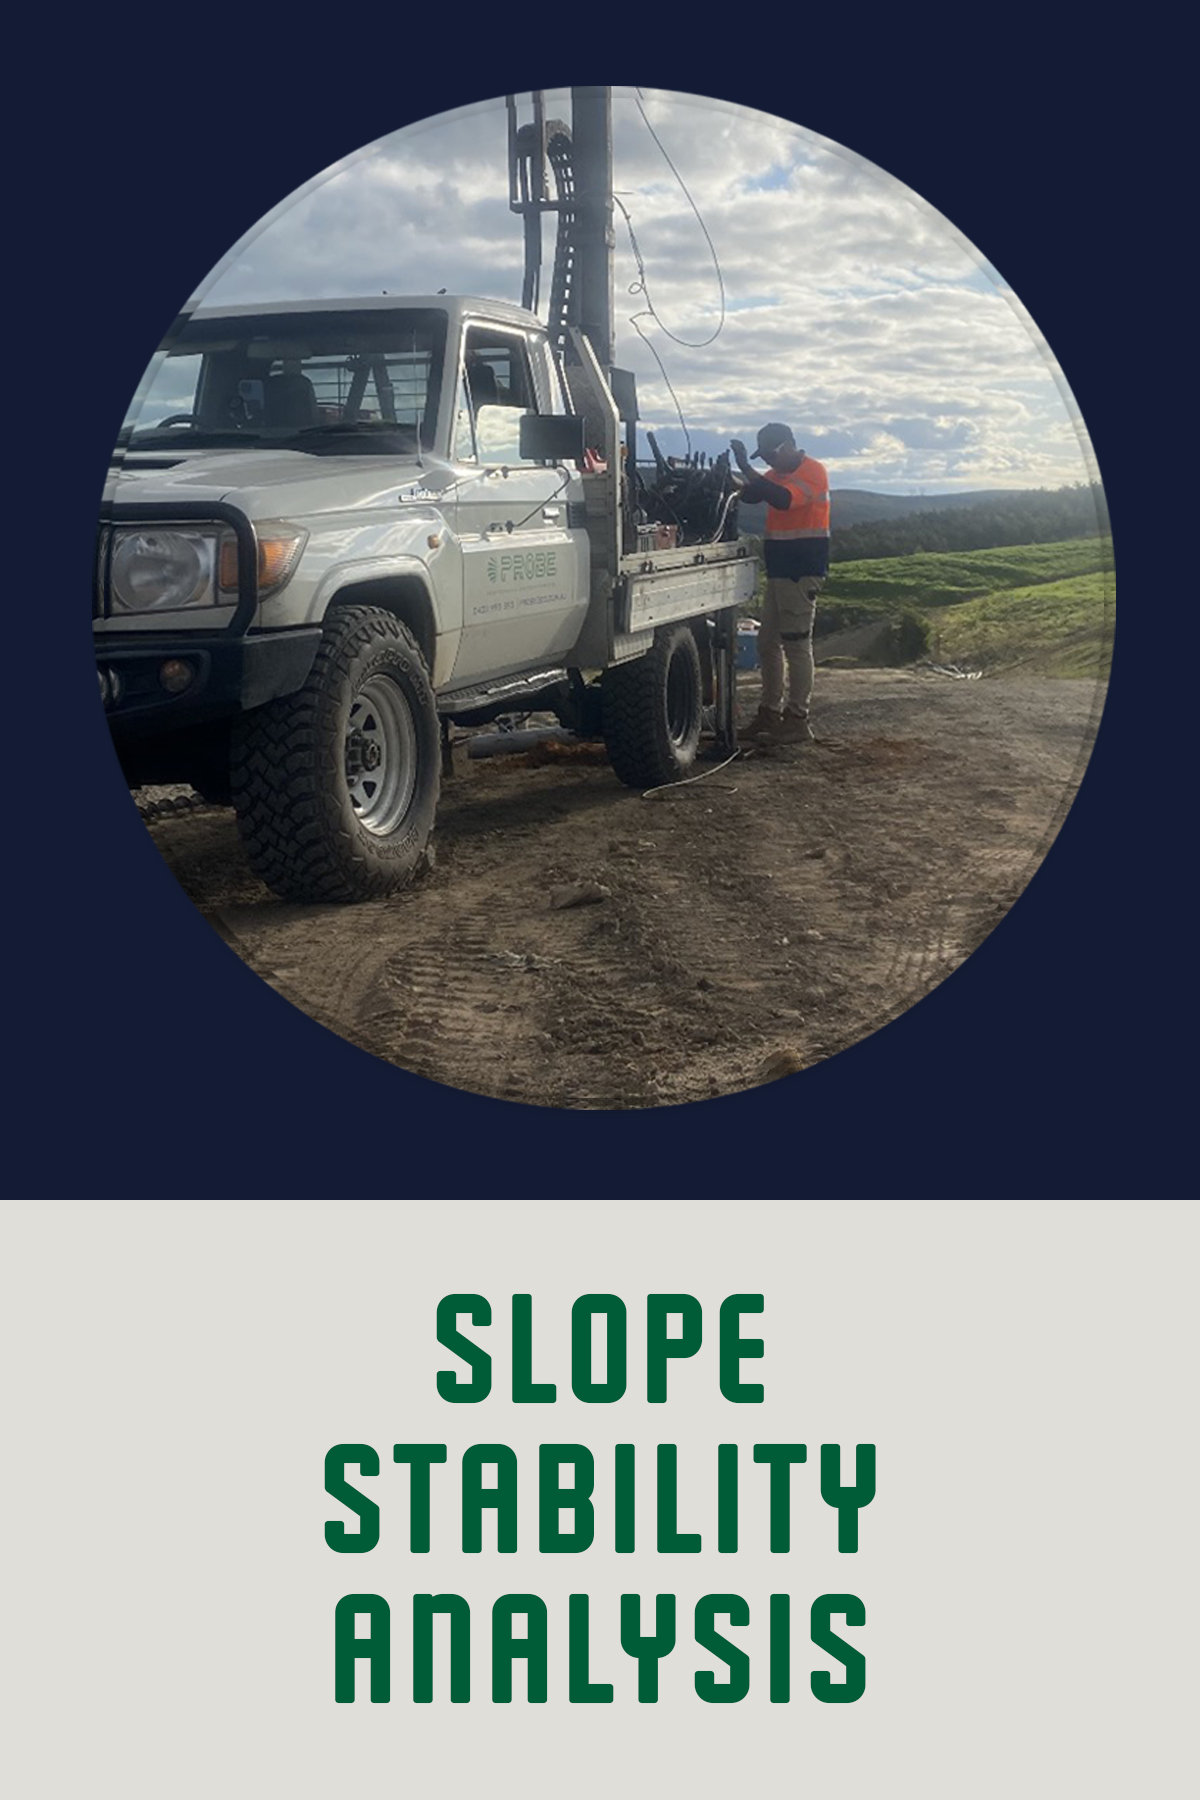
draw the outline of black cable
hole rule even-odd
[[[631,317],[628,321],[637,332],[641,340],[654,356],[675,407],[686,442],[688,455],[692,449],[690,435],[681,407],[661,359],[655,347],[646,336],[637,322],[639,317],[644,316],[639,314]]]
[[[638,323],[640,317],[649,316],[671,341],[685,348],[704,348],[713,343],[724,327],[727,312],[725,287],[721,265],[706,225],[687,186],[650,122],[642,104],[642,91],[636,89],[637,105],[643,121],[679,184],[697,218],[713,259],[720,291],[721,317],[715,331],[707,338],[698,342],[682,339],[665,325],[655,308],[649,289],[644,261],[629,212],[618,196],[613,196],[624,217],[638,271],[638,279],[627,288],[630,295],[643,294],[647,302],[646,311],[631,316],[628,321],[654,356],[677,413],[689,455],[692,449],[690,434],[679,402],[660,356]]]
[[[713,259],[719,285],[721,316],[716,330],[704,340],[694,342],[678,337],[667,328],[655,310],[645,279],[644,265],[634,239],[634,252],[639,266],[639,282],[629,288],[631,293],[641,292],[645,294],[650,315],[669,338],[681,347],[692,348],[704,348],[713,343],[724,327],[726,315],[726,299],[724,279],[719,259],[706,225],[684,181],[647,117],[642,101],[642,90],[635,89],[637,107],[647,128],[679,184],[699,223]]]

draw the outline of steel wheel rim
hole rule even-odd
[[[351,703],[345,740],[346,778],[350,801],[359,824],[374,835],[382,837],[392,834],[406,815],[415,791],[417,770],[417,731],[412,709],[401,688],[388,677],[379,676],[367,681]]]

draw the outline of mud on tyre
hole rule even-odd
[[[241,840],[254,872],[284,899],[313,902],[350,902],[382,896],[406,884],[420,868],[433,827],[440,785],[439,727],[429,674],[413,634],[391,614],[373,606],[344,606],[331,611],[310,676],[299,691],[246,715],[235,728],[231,750],[231,785]]]
[[[603,732],[612,766],[619,779],[629,786],[642,789],[684,778],[693,766],[700,738],[703,691],[701,660],[696,640],[689,626],[661,627],[648,654],[605,671],[602,682]]]

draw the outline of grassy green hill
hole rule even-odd
[[[826,590],[826,599],[852,603],[860,600],[873,610],[879,601],[891,606],[914,603],[924,609],[956,604],[1022,585],[1054,581],[1098,571],[1111,559],[1111,541],[1093,538],[964,552],[935,553],[834,564]]]
[[[838,631],[874,623],[892,626],[887,660],[908,661],[922,654],[992,672],[1018,668],[1059,677],[1106,677],[1110,663],[1114,588],[1111,538],[1089,538],[960,553],[936,553],[834,564],[818,609],[818,640]]]
[[[981,598],[948,607],[931,616],[931,652],[936,659],[993,671],[1024,668],[1032,672],[1061,677],[1107,677],[1111,658],[1112,606],[1111,577],[1103,571],[1090,571],[1055,581],[1000,590]]]

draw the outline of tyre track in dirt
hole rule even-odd
[[[183,887],[246,963],[301,1010],[358,1046],[423,1078],[518,1103],[593,1109],[675,1105],[753,1086],[780,1056],[791,1069],[809,1067],[886,1025],[956,968],[998,922],[1039,864],[1073,792],[1096,708],[1091,683],[1045,681],[944,683],[902,672],[821,671],[816,745],[744,758],[692,786],[645,799],[620,787],[591,745],[552,760],[509,757],[467,764],[443,788],[432,871],[404,893],[356,907],[298,907],[275,900],[247,870],[228,812],[159,817],[149,826]],[[608,890],[599,904],[554,908],[553,892],[590,883]]]

